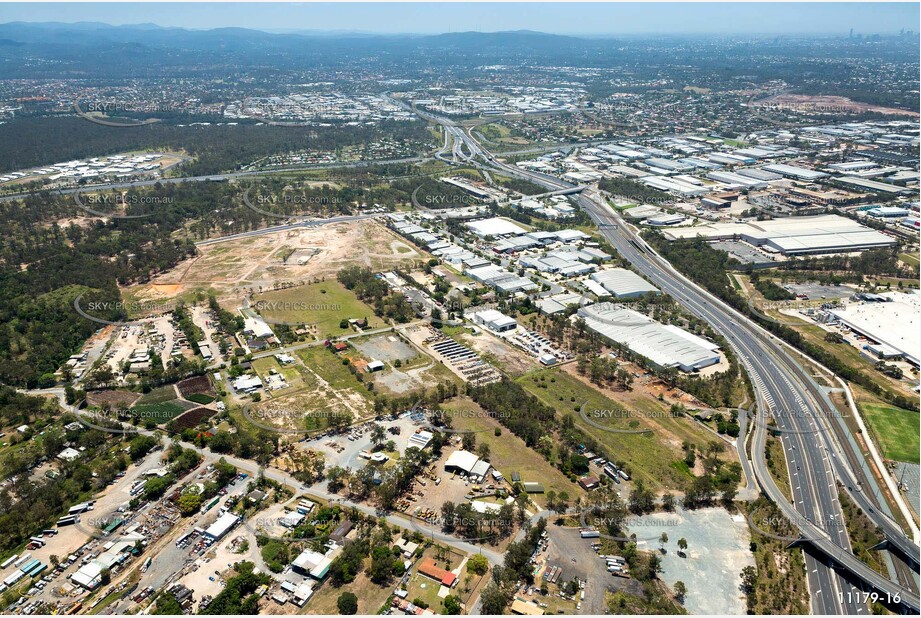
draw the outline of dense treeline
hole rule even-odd
[[[753,271],[751,275],[750,279],[755,288],[761,293],[764,298],[771,301],[792,300],[796,298],[796,295],[780,286],[776,284],[773,280],[761,277],[758,273]]]
[[[16,148],[0,148],[0,171],[12,171],[81,158],[96,157],[128,151],[145,150],[166,150],[190,153],[196,159],[184,164],[182,170],[189,175],[204,175],[235,170],[264,156],[306,150],[331,151],[348,146],[359,146],[387,137],[419,143],[421,148],[432,140],[423,122],[384,122],[372,127],[285,127],[243,122],[234,126],[213,124],[193,126],[162,122],[127,128],[114,128],[93,123],[74,115],[63,117],[33,117],[0,124],[0,143],[16,144]]]
[[[799,272],[824,273],[850,273],[860,276],[864,281],[867,277],[886,276],[904,278],[916,278],[916,273],[911,269],[900,264],[897,250],[884,248],[862,252],[856,255],[849,254],[841,255],[804,257],[786,262],[780,267],[784,270]]]
[[[641,183],[631,180],[623,178],[604,178],[599,181],[599,188],[613,195],[622,197],[632,202],[644,202],[657,204],[673,202],[673,198],[667,193],[647,186]]]
[[[296,182],[265,179],[250,185],[205,182],[156,185],[138,192],[138,200],[129,203],[123,214],[151,216],[79,222],[89,214],[78,206],[73,196],[44,192],[15,201],[0,202],[0,215],[6,223],[6,233],[0,237],[0,382],[28,386],[52,386],[54,370],[103,324],[81,317],[74,307],[75,299],[86,313],[101,320],[120,321],[137,317],[120,304],[119,286],[143,283],[196,253],[192,240],[242,232],[277,224],[279,219],[245,206],[242,193],[250,188],[250,201],[268,212],[274,208],[257,202],[259,195],[284,203],[284,196],[298,191],[297,212],[323,215],[348,214],[358,202],[366,201],[374,191],[326,185],[298,188]],[[412,314],[404,300],[387,296],[374,306],[384,315],[405,321]],[[117,194],[107,191],[101,195],[110,199],[101,206],[93,202],[93,208],[109,212]],[[230,326],[230,317],[219,313],[220,320]],[[408,201],[408,195],[398,194],[393,197]],[[90,205],[90,198],[85,194],[80,201]]]
[[[538,195],[547,192],[547,189],[536,183],[523,179],[515,177],[496,176],[494,179],[497,184],[503,187],[527,196],[532,195]]]
[[[43,398],[22,395],[7,387],[0,387],[0,419],[16,422],[27,409],[31,424],[20,447],[7,451],[0,463],[4,479],[10,480],[0,491],[0,554],[12,550],[43,529],[48,528],[75,503],[101,489],[120,472],[126,470],[130,463],[128,455],[124,453],[99,458],[107,448],[118,441],[119,435],[93,429],[62,430],[48,426],[57,407],[47,408],[47,401]],[[63,449],[66,441],[82,451],[81,459],[61,463],[59,476],[53,479],[45,476],[32,477],[34,470],[45,459],[52,459]],[[72,415],[64,415],[63,424],[76,420]],[[30,439],[44,431],[41,440]]]
[[[19,215],[7,220],[9,230],[0,240],[0,382],[33,386],[53,384],[51,374],[101,325],[79,315],[74,305],[78,298],[80,307],[88,314],[109,321],[124,320],[128,314],[119,302],[118,285],[147,280],[151,274],[164,271],[195,252],[193,243],[173,238],[172,233],[179,224],[167,216],[138,219],[115,219],[82,227],[73,223],[64,229],[56,224],[42,225],[47,210],[53,211],[64,206],[53,199],[46,203],[37,196],[26,201],[0,205],[0,217],[10,212]]]
[[[354,292],[358,298],[372,306],[377,316],[392,319],[398,322],[407,322],[413,318],[414,314],[412,307],[401,294],[393,293],[384,280],[380,278],[368,267],[350,266],[339,271],[337,278],[346,288]]]
[[[504,382],[469,388],[469,395],[482,407],[488,411],[517,436],[523,439],[528,447],[535,447],[541,437],[547,433],[554,423],[555,411],[535,397],[525,392],[523,388],[515,382],[503,381]]]
[[[657,251],[689,277],[734,308],[758,322],[761,326],[818,361],[844,379],[858,384],[872,393],[900,407],[917,410],[919,406],[917,400],[891,391],[882,387],[876,379],[857,368],[844,362],[819,346],[808,341],[795,329],[768,319],[751,309],[746,302],[729,283],[725,272],[739,263],[723,252],[717,250],[701,239],[691,239],[668,242],[660,233],[648,233],[644,236]]]

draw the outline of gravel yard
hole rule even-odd
[[[678,510],[674,513],[657,513],[638,518],[629,530],[641,538],[657,538],[664,532],[668,535],[667,552],[662,557],[662,579],[672,587],[676,581],[683,581],[688,589],[684,606],[693,614],[744,614],[746,610],[745,599],[739,588],[741,581],[740,572],[746,566],[755,564],[749,548],[750,536],[744,516],[732,515],[722,508],[706,508],[693,511]],[[677,540],[684,537],[688,544],[686,558],[678,555]],[[658,541],[639,542],[640,549],[659,550]]]

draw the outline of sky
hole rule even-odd
[[[897,32],[901,29],[918,30],[919,6],[917,2],[891,3],[756,3],[736,2],[714,3],[445,3],[423,2],[399,3],[81,3],[40,3],[0,3],[0,21],[61,22],[93,21],[117,25],[145,23],[199,29],[223,27],[242,27],[273,31],[355,31],[385,33],[436,33],[466,31],[532,30],[562,34],[761,34],[846,33],[851,29],[864,34]]]

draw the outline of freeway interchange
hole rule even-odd
[[[580,191],[577,200],[608,242],[643,275],[726,338],[754,384],[758,403],[751,448],[752,466],[758,485],[800,532],[804,553],[814,614],[867,614],[874,599],[903,612],[914,613],[921,611],[917,590],[918,547],[886,513],[888,507],[855,444],[844,434],[847,430],[827,395],[774,337],[747,318],[684,277],[631,230],[599,192],[573,186],[554,177],[502,164],[471,136],[450,121],[419,111],[421,117],[440,124],[456,139],[461,139],[472,156],[464,160],[464,164],[523,178],[554,191]],[[853,554],[838,493],[838,479],[865,514],[883,531],[887,542],[906,561],[900,562],[887,556],[886,564],[895,565],[898,582],[891,581],[859,560]],[[789,470],[792,501],[776,485],[768,469],[765,454],[768,416],[774,418]],[[739,457],[748,458],[743,449]]]
[[[751,424],[750,464],[744,467],[752,472],[759,488],[799,531],[814,614],[869,614],[871,590],[882,603],[904,613],[921,613],[918,591],[918,547],[894,519],[877,481],[844,421],[825,391],[780,342],[748,318],[687,279],[643,241],[595,189],[570,184],[555,177],[518,168],[499,161],[464,128],[447,119],[414,109],[421,118],[443,126],[446,141],[434,157],[449,163],[522,178],[547,188],[550,193],[573,194],[581,207],[593,220],[604,238],[642,274],[681,305],[719,332],[736,354],[754,386],[758,406]],[[893,581],[866,565],[853,554],[838,493],[838,482],[854,502],[883,533],[890,553],[884,553],[884,562],[897,581]],[[769,417],[774,419],[787,464],[791,496],[786,496],[771,476],[766,459]],[[222,180],[272,172],[264,171],[189,178],[176,178],[122,183],[110,186],[121,188],[166,182]],[[279,228],[316,224],[312,222],[287,223]],[[743,448],[739,454],[744,461],[750,457]],[[427,158],[409,158],[402,162],[421,161]],[[363,162],[329,167],[372,164]],[[18,196],[4,196],[0,200],[14,199]]]

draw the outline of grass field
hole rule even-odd
[[[558,369],[535,371],[516,380],[530,392],[561,414],[570,414],[579,428],[608,448],[612,459],[626,463],[634,479],[641,479],[653,490],[682,490],[692,477],[672,463],[683,459],[681,444],[684,439],[702,445],[716,438],[686,418],[672,418],[666,414],[667,408],[656,400],[628,393],[630,400],[626,406],[616,403],[596,390]],[[585,414],[597,424],[607,425],[613,429],[651,429],[651,433],[633,434],[609,432],[589,424],[577,410],[584,403]]]
[[[477,432],[475,434],[477,444],[486,443],[490,449],[490,463],[508,479],[511,479],[511,473],[516,471],[521,474],[522,481],[543,483],[546,492],[552,490],[558,493],[565,490],[572,498],[581,494],[581,488],[569,479],[541,455],[527,447],[522,439],[511,433],[508,429],[501,426],[497,420],[488,417],[476,403],[465,397],[459,397],[442,405],[447,410],[479,411],[483,414],[458,413],[453,416],[453,428]],[[531,496],[537,504],[545,505],[545,495],[535,494]],[[501,431],[501,435],[497,437],[493,431],[498,427]]]
[[[919,256],[914,254],[903,253],[898,255],[900,259],[907,264],[917,266],[921,265],[921,260],[919,260]]]
[[[151,391],[143,395],[137,402],[138,405],[147,404],[154,404],[161,403],[176,399],[177,395],[174,386],[170,385],[153,388]]]
[[[865,357],[852,345],[844,343],[836,344],[825,341],[826,331],[817,326],[798,322],[791,326],[802,334],[810,343],[816,345],[837,358],[846,365],[860,369],[875,379],[885,389],[899,394],[914,396],[914,394],[909,392],[905,385],[882,374],[876,370],[873,363]],[[790,316],[780,315],[775,312],[768,312],[773,316],[785,320],[791,320]]]
[[[385,326],[384,322],[375,316],[372,308],[355,297],[353,293],[345,288],[337,281],[324,281],[324,282],[264,293],[257,298],[255,305],[263,317],[269,322],[292,324],[309,324],[316,325],[318,334],[323,337],[352,333],[349,328],[344,329],[340,328],[340,322],[344,319],[355,319],[368,318],[368,328],[377,328]]]
[[[335,615],[339,614],[336,603],[339,596],[345,592],[352,592],[358,597],[358,614],[377,614],[392,593],[394,586],[379,586],[373,583],[363,569],[351,583],[337,588],[327,581],[307,603],[300,613]],[[269,601],[267,609],[278,606]],[[370,558],[365,562],[370,564]]]
[[[881,403],[861,403],[860,407],[874,438],[881,449],[885,458],[897,461],[918,464],[921,450],[921,440],[918,435],[921,431],[921,416],[916,412]]]
[[[344,389],[357,390],[367,396],[367,391],[363,386],[342,362],[349,351],[336,356],[322,346],[316,346],[300,349],[296,353],[310,369],[327,382],[334,389]]]

